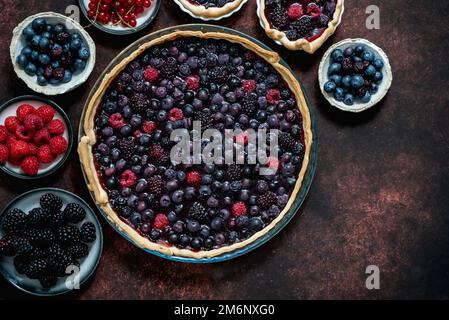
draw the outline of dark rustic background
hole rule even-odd
[[[309,195],[300,212],[280,234],[264,246],[236,260],[212,265],[192,265],[170,262],[136,249],[103,222],[105,240],[104,253],[96,274],[82,290],[67,297],[85,299],[264,299],[439,298],[449,298],[449,134],[448,91],[449,67],[447,60],[449,49],[449,31],[444,15],[449,13],[449,2],[441,1],[371,0],[347,1],[342,24],[334,36],[314,55],[287,51],[275,45],[264,33],[257,20],[255,0],[251,0],[237,15],[218,23],[250,34],[278,51],[299,74],[311,99],[317,122],[319,147],[317,173]],[[383,48],[390,57],[394,75],[393,85],[387,98],[372,110],[356,115],[342,113],[330,107],[322,97],[317,86],[317,69],[321,56],[332,43],[350,37],[367,38]],[[87,29],[97,43],[97,65],[88,82],[74,92],[54,98],[67,111],[77,129],[82,108],[90,88],[111,59],[126,46],[144,34],[169,26],[195,22],[169,0],[162,0],[163,4],[155,22],[141,34],[125,37],[110,36],[91,27]],[[75,0],[1,0],[0,39],[0,98],[2,102],[19,95],[33,93],[16,77],[11,65],[8,48],[14,26],[29,15],[43,11],[64,12],[67,5],[75,4]],[[63,188],[81,195],[92,204],[83,180],[75,147],[70,160],[56,175],[42,181],[31,183],[17,182],[5,176],[0,176],[0,207],[27,190],[44,186]],[[365,268],[371,264],[379,265],[381,272],[381,289],[376,291],[365,290]],[[381,8],[381,30],[366,30],[365,25],[365,7],[375,3]],[[0,279],[0,298],[26,297]]]

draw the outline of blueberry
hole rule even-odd
[[[353,105],[354,103],[354,98],[352,94],[349,93],[345,95],[344,99],[344,103],[347,105]]]
[[[39,57],[39,52],[34,50],[31,52],[30,59],[32,61],[37,61]]]
[[[352,59],[354,63],[359,62],[363,62],[363,61],[360,57],[356,56],[353,56]]]
[[[45,28],[47,24],[46,20],[43,18],[37,18],[32,21],[32,28],[33,28],[35,32],[42,32]]]
[[[50,33],[51,32],[46,31],[44,32],[40,35],[44,38],[50,39],[52,37]]]
[[[330,82],[331,81],[334,82],[337,86],[341,84],[342,77],[339,75],[335,74],[329,77]]]
[[[224,222],[222,218],[218,217],[217,217],[212,220],[210,225],[213,230],[218,231],[223,227],[223,222]]]
[[[365,70],[365,75],[369,77],[371,77],[375,75],[376,73],[376,69],[373,65],[369,65]]]
[[[365,61],[372,62],[374,59],[374,54],[370,51],[364,51],[362,55],[362,59]]]
[[[354,51],[356,55],[361,55],[365,50],[364,46],[360,45],[359,45],[355,47]]]
[[[343,77],[341,83],[342,81],[343,86],[347,88],[349,88],[351,86],[351,82],[352,78],[350,75],[347,75]]]
[[[26,56],[22,54],[21,53],[18,57],[17,55],[16,61],[19,65],[20,67],[25,68],[27,66],[28,62],[28,60]]]
[[[364,81],[363,77],[359,75],[356,75],[352,77],[351,82],[351,86],[354,88],[359,88],[363,86],[365,81]]]
[[[42,37],[39,35],[34,35],[31,40],[30,42],[32,46],[37,47],[39,46],[40,41]]]
[[[31,56],[32,50],[29,46],[25,47],[21,50],[21,55],[23,55],[28,58]]]
[[[80,72],[84,70],[86,66],[86,62],[85,60],[77,59],[76,59],[74,63],[74,67],[76,71],[80,71]]]
[[[55,25],[54,28],[54,32],[57,33],[61,33],[66,31],[66,29],[64,25],[60,23],[59,23]]]
[[[67,83],[71,81],[72,79],[72,75],[71,71],[67,70],[64,71],[64,76],[62,81],[63,83]]]
[[[70,49],[73,50],[79,50],[81,47],[83,43],[82,42],[80,39],[72,39],[72,41],[70,43]]]
[[[132,132],[132,129],[130,125],[128,124],[123,125],[120,129],[120,134],[125,137],[129,136]]]
[[[48,83],[47,79],[43,76],[38,76],[37,79],[37,83],[41,86],[46,86]]]
[[[361,99],[362,102],[364,103],[368,103],[371,99],[371,94],[367,91]]]
[[[333,62],[336,62],[341,63],[343,61],[344,57],[343,51],[339,49],[335,49],[331,54],[331,55]]]
[[[77,32],[75,32],[71,34],[71,40],[82,40],[82,39],[81,35]]]
[[[39,55],[38,59],[41,64],[45,66],[49,64],[51,60],[50,61],[50,57],[46,54],[43,53]]]
[[[328,73],[330,75],[335,74],[340,72],[342,68],[342,65],[339,63],[333,63],[329,66]]]
[[[37,70],[36,66],[32,63],[30,62],[26,65],[25,70],[25,71],[28,75],[33,76],[36,74]]]
[[[347,47],[344,51],[344,56],[347,57],[351,57],[354,53],[354,49],[351,47]]]
[[[188,220],[187,223],[187,228],[189,232],[194,233],[198,232],[200,230],[201,226],[197,221],[193,220]]]
[[[90,54],[90,52],[88,48],[86,47],[81,47],[78,51],[78,55],[80,59],[87,60],[89,58]]]
[[[383,79],[383,75],[382,72],[376,71],[378,72],[375,72],[373,79],[376,82],[378,82],[382,80]]]
[[[330,93],[334,92],[336,88],[336,84],[333,82],[331,81],[327,81],[329,82],[326,82],[324,86],[324,90],[329,93]]]
[[[384,62],[380,59],[375,59],[373,63],[374,66],[377,70],[381,70],[383,68],[384,64]]]
[[[377,84],[373,83],[371,87],[370,92],[372,95],[378,92],[379,88],[379,86]]]
[[[35,32],[31,25],[27,26],[22,32],[22,33],[26,38],[27,40],[31,40],[32,38],[35,34]]]
[[[259,230],[263,229],[264,225],[263,221],[258,217],[254,217],[250,219],[249,224],[249,228],[254,231],[261,231]]]
[[[345,94],[343,89],[339,87],[337,87],[334,93],[334,98],[338,101],[343,101],[344,97]]]

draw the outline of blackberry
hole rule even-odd
[[[79,259],[83,258],[87,256],[89,251],[88,250],[88,246],[84,243],[77,243],[67,248],[66,252],[69,255],[74,259]]]
[[[203,205],[202,204],[198,202],[194,202],[189,211],[188,216],[190,218],[201,222],[205,220],[207,216],[207,212]]]
[[[57,240],[61,243],[65,245],[70,245],[72,244],[80,241],[80,230],[75,226],[60,226],[55,233],[56,237]]]
[[[258,97],[256,94],[252,93],[248,93],[243,97],[242,106],[242,112],[246,114],[247,116],[252,117],[256,114],[258,102]]]
[[[285,32],[286,36],[290,41],[294,41],[298,39],[298,34],[296,30],[292,29],[291,29]]]
[[[125,160],[129,160],[134,154],[135,148],[136,147],[135,145],[134,138],[130,137],[131,138],[124,138],[120,140],[119,141],[119,147],[121,151],[122,155],[122,156]]]
[[[158,144],[153,144],[149,151],[149,156],[151,160],[151,162],[157,165],[162,165],[169,161],[169,156],[162,146]]]
[[[63,203],[61,199],[57,196],[51,193],[48,193],[43,195],[40,199],[40,204],[43,209],[47,209],[49,212],[53,213],[62,209]]]
[[[277,197],[275,193],[271,191],[269,191],[259,196],[257,202],[259,206],[265,209],[269,207],[277,202]]]
[[[351,73],[354,67],[354,64],[352,59],[350,58],[345,58],[342,62],[342,69],[344,73]]]
[[[50,217],[49,212],[41,208],[35,208],[30,211],[29,212],[28,216],[29,224],[34,227],[43,226],[49,221]]]
[[[71,223],[78,223],[85,219],[86,215],[84,208],[80,205],[76,203],[69,203],[65,208],[63,212],[63,214],[66,220],[67,221]]]
[[[41,277],[38,279],[40,283],[44,289],[49,289],[55,286],[58,278],[55,276],[47,275],[42,277]]]
[[[229,76],[227,71],[225,67],[215,67],[208,72],[208,76],[209,80],[218,84],[219,84],[227,82]]]
[[[242,169],[240,165],[234,164],[232,164],[228,166],[227,172],[226,172],[228,177],[231,181],[240,180],[242,177]]]
[[[7,214],[4,218],[2,222],[2,227],[5,232],[11,234],[15,234],[19,233],[24,230],[28,221],[28,217],[22,210],[15,208],[8,212]]]
[[[31,252],[33,248],[32,243],[31,245],[30,241],[23,237],[20,237],[16,236],[11,239],[11,244],[16,254],[27,254]]]
[[[24,255],[17,255],[14,259],[14,266],[16,270],[19,274],[25,274],[30,262],[30,258],[28,256]]]
[[[144,114],[150,105],[150,101],[149,100],[144,94],[140,93],[136,93],[132,96],[131,101],[131,106],[134,111],[140,114]]]
[[[293,28],[295,29],[297,33],[299,38],[305,38],[313,29],[313,19],[309,16],[302,16],[299,20],[292,23]]]
[[[73,263],[71,258],[60,245],[55,244],[49,248],[47,261],[49,270],[56,275],[61,276],[65,276],[67,267]]]
[[[171,57],[169,57],[163,65],[161,69],[161,74],[163,78],[170,79],[174,78],[178,70],[178,64],[175,58]]]
[[[45,260],[41,259],[36,259],[30,261],[24,272],[27,277],[31,279],[37,279],[42,276],[47,272],[47,263]]]
[[[165,188],[165,185],[161,177],[162,176],[156,175],[151,177],[148,180],[148,186],[149,192],[157,196],[161,195],[163,192]]]
[[[288,15],[285,9],[280,6],[275,6],[272,10],[270,14],[270,18],[272,23],[276,28],[283,29],[288,23]]]
[[[288,133],[281,132],[279,136],[279,145],[285,150],[289,151],[293,149],[296,143],[296,140]]]
[[[292,152],[298,155],[303,156],[305,151],[304,145],[302,143],[298,142],[299,143],[296,143],[292,151],[294,151]]]
[[[8,236],[1,238],[0,241],[0,257],[3,256],[14,256],[15,254],[14,249],[11,243],[11,238]]]
[[[58,210],[50,214],[50,225],[54,227],[57,226],[61,225],[63,224],[65,220],[63,212],[64,211]]]
[[[49,229],[30,229],[25,231],[24,235],[33,245],[41,247],[44,247],[54,241],[54,236],[53,232]]]
[[[213,123],[211,121],[211,113],[209,109],[204,109],[202,110],[196,111],[194,114],[194,121],[200,121],[201,125],[201,130],[204,131],[212,127]]]
[[[28,255],[30,259],[46,259],[47,257],[47,250],[39,247],[33,247],[33,248],[29,254]]]
[[[82,241],[86,243],[90,243],[96,240],[96,230],[95,225],[91,222],[86,222],[81,226],[80,231],[80,235],[81,241]]]

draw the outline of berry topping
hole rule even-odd
[[[169,111],[168,116],[169,121],[177,121],[183,119],[183,113],[181,109],[177,108],[174,108]]]
[[[143,131],[146,133],[152,134],[157,128],[156,123],[152,121],[145,121],[143,125]]]
[[[192,90],[198,90],[200,86],[200,77],[196,75],[191,75],[186,78],[186,82],[189,89]]]
[[[125,123],[125,121],[121,114],[119,113],[115,113],[110,116],[109,121],[110,126],[116,129],[120,129]]]
[[[151,67],[147,67],[144,71],[144,76],[145,80],[152,82],[156,81],[159,77],[160,73],[157,69]]]
[[[135,185],[137,180],[136,175],[130,170],[125,170],[121,175],[119,181],[121,186],[126,187],[131,187]]]
[[[154,222],[154,227],[161,230],[168,226],[169,222],[169,221],[166,215],[162,213],[158,213],[155,217]]]
[[[267,93],[267,99],[268,103],[273,104],[277,104],[281,98],[280,91],[277,89],[269,89]]]
[[[249,92],[253,92],[256,88],[256,84],[255,80],[242,80],[242,87],[244,91]]]
[[[290,5],[288,9],[288,15],[289,19],[293,20],[297,20],[298,19],[304,14],[303,9],[300,3],[294,3]]]
[[[247,208],[244,202],[237,202],[232,205],[231,211],[233,215],[233,216],[237,217],[239,216],[246,215],[247,213]]]
[[[199,186],[201,183],[201,174],[197,171],[190,171],[192,172],[188,172],[186,176],[186,180],[189,185],[195,186]]]

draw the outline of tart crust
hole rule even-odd
[[[85,116],[84,121],[81,125],[84,131],[79,143],[78,151],[85,174],[88,188],[93,194],[96,203],[111,222],[135,244],[143,249],[159,252],[166,255],[198,259],[205,259],[215,257],[241,249],[256,241],[275,228],[289,211],[302,185],[309,162],[313,139],[312,134],[310,113],[303,93],[298,81],[289,69],[280,64],[280,57],[277,53],[265,50],[249,40],[239,36],[218,32],[184,31],[179,30],[143,44],[139,48],[118,64],[104,77],[97,90],[86,104]],[[182,249],[166,244],[156,243],[143,236],[128,224],[119,218],[110,205],[107,192],[102,187],[95,167],[92,149],[96,142],[95,126],[94,121],[97,109],[107,89],[111,83],[122,70],[148,48],[184,37],[194,37],[206,39],[222,39],[239,44],[254,52],[271,64],[284,79],[295,96],[298,106],[303,118],[304,141],[306,149],[304,156],[302,167],[299,173],[296,184],[287,204],[278,217],[263,229],[245,240],[234,244],[207,251],[193,251],[189,249]]]
[[[341,21],[342,16],[344,11],[344,0],[337,0],[336,7],[333,18],[329,23],[328,27],[324,30],[323,34],[313,41],[309,41],[303,38],[293,41],[289,40],[286,35],[285,32],[272,28],[265,14],[265,0],[259,0],[258,13],[262,25],[265,30],[266,34],[272,39],[279,42],[289,50],[302,50],[310,54],[312,54],[321,47],[326,40],[332,35],[334,34]]]
[[[178,0],[183,6],[185,8],[191,12],[195,15],[208,19],[218,18],[223,16],[237,9],[242,3],[247,0],[235,0],[226,4],[222,7],[217,7],[207,8],[202,5],[196,5],[192,3],[188,0]]]

